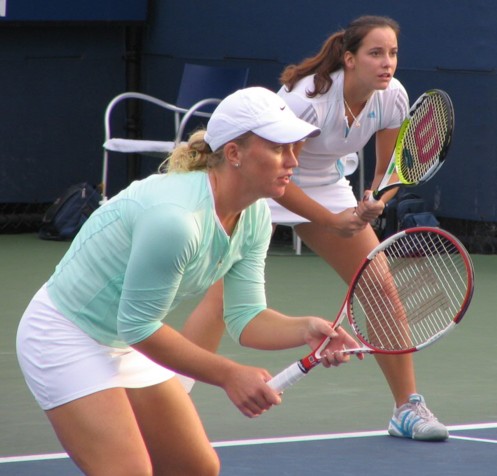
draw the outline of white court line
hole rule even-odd
[[[497,440],[487,439],[478,438],[466,437],[456,436],[452,436],[449,438],[454,439],[469,441],[480,442],[488,443],[497,444]]]
[[[388,434],[386,430],[382,430],[378,431],[359,432],[351,433],[324,434],[314,435],[295,436],[285,437],[280,437],[257,439],[233,440],[227,441],[213,442],[212,447],[221,447],[244,446],[266,444],[273,444],[293,442],[315,441],[352,438],[356,438],[378,436],[385,436]]]
[[[212,447],[227,447],[285,443],[292,442],[317,441],[380,436],[384,436],[388,435],[387,431],[383,430],[377,431],[353,432],[346,433],[324,434],[283,437],[221,441],[212,443]],[[67,453],[55,453],[51,454],[46,454],[19,456],[0,457],[0,463],[9,463],[33,461],[60,459],[68,458]],[[451,431],[470,430],[486,429],[497,428],[497,422],[492,423],[471,424],[463,425],[454,425],[446,427]],[[480,442],[497,443],[497,440],[484,439],[467,437],[455,436],[451,435],[449,439],[457,439]]]
[[[215,442],[211,444],[214,447],[226,447],[252,445],[285,443],[292,442],[315,441],[341,439],[380,436],[385,436],[389,434],[385,429],[378,431],[356,432],[329,434],[312,435],[255,439],[236,440]],[[491,423],[471,424],[446,426],[450,431],[471,430],[497,428],[497,422]],[[450,438],[459,439],[463,439],[463,437],[453,436],[451,434]],[[479,440],[476,438],[466,438],[468,439]],[[493,440],[487,440],[490,442],[497,442]]]
[[[494,423],[485,423],[471,424],[455,425],[447,426],[448,429],[454,431],[466,430],[487,429],[497,428],[497,422],[492,422]]]
[[[27,462],[32,461],[51,460],[68,458],[67,453],[54,453],[52,454],[42,454],[34,455],[18,456],[4,457],[0,457],[0,463],[6,463]]]

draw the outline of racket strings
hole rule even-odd
[[[391,283],[384,282],[384,273],[389,271],[382,266],[370,266],[365,274],[362,283],[355,288],[353,305],[356,299],[360,306],[363,319],[359,321],[356,307],[353,307],[352,313],[356,330],[363,339],[375,348],[390,349],[409,348],[409,335],[402,330],[406,328],[407,320],[403,313],[403,309],[398,307],[399,299],[391,293],[393,289]]]
[[[402,149],[397,153],[401,154],[397,166],[399,177],[403,183],[410,184],[418,183],[428,174],[433,174],[433,168],[437,168],[442,152],[447,144],[451,120],[451,109],[445,98],[440,94],[436,93],[425,97],[413,114],[408,127],[403,138]]]
[[[360,338],[377,349],[388,351],[400,351],[418,347],[432,340],[452,326],[454,320],[467,296],[468,290],[468,267],[458,248],[448,239],[435,232],[408,234],[394,242],[386,249],[375,256],[364,269],[355,286],[350,306],[352,323]]]

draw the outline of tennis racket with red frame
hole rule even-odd
[[[345,349],[345,353],[353,354],[364,353],[401,354],[419,351],[444,336],[461,321],[472,299],[474,284],[474,272],[471,259],[467,251],[457,238],[440,228],[417,227],[402,231],[388,238],[377,246],[362,263],[350,285],[345,300],[334,324],[335,329],[347,317],[352,330],[362,344],[361,348]],[[315,350],[275,376],[267,384],[280,393],[299,380],[320,363],[321,353],[331,341],[326,337]]]
[[[454,110],[449,94],[437,88],[426,92],[419,97],[410,109],[407,117],[401,125],[392,157],[386,172],[377,189],[370,196],[370,200],[378,200],[387,191],[400,186],[413,186],[421,184],[432,178],[444,163],[452,138],[454,126]],[[395,172],[397,176],[391,181]]]

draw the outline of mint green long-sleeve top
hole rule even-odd
[[[215,282],[224,276],[224,294],[225,322],[232,337],[237,341],[246,324],[266,307],[264,284],[264,265],[271,234],[270,214],[265,200],[259,200],[243,211],[236,228],[230,238],[223,229],[215,212],[213,196],[207,172],[190,172],[155,175],[133,183],[94,212],[81,229],[47,283],[48,292],[58,309],[68,318],[98,342],[115,347],[125,347],[144,340],[160,328],[169,311],[182,301],[202,294]]]

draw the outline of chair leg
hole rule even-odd
[[[294,229],[292,229],[293,247],[296,253],[296,255],[301,255],[302,242],[300,238],[297,234]]]

